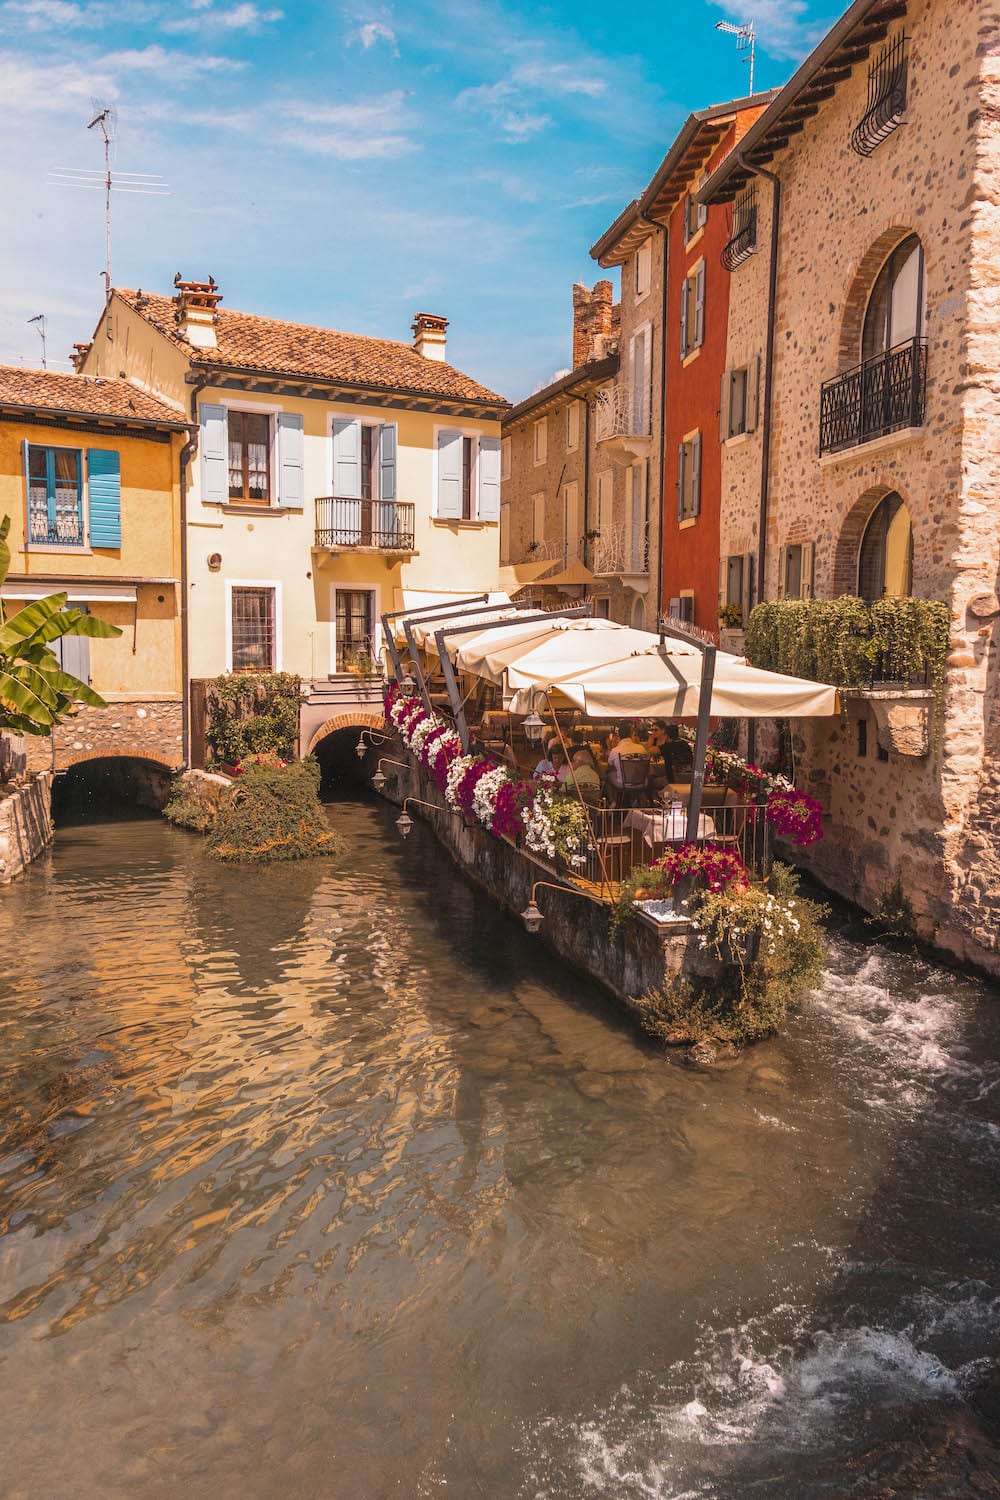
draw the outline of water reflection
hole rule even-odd
[[[735,1495],[734,1480],[762,1452],[779,1454],[784,1492],[811,1495],[811,1445],[785,1441],[776,1413],[807,1407],[830,1371],[874,1371],[901,1390],[915,1368],[893,1354],[901,1323],[864,1335],[864,1318],[896,1317],[901,1294],[939,1296],[949,1274],[974,1298],[990,1267],[982,1171],[997,1166],[988,1115],[997,1019],[977,988],[924,968],[903,969],[844,940],[826,987],[791,1033],[726,1073],[707,1075],[672,1064],[641,1043],[587,982],[571,974],[461,879],[419,826],[404,847],[383,808],[338,808],[354,851],[347,862],[248,871],[212,865],[195,839],[157,824],[94,825],[61,833],[55,851],[3,896],[7,939],[18,954],[0,1009],[0,1082],[6,1104],[0,1148],[0,1295],[5,1371],[0,1406],[9,1453],[5,1494],[44,1497],[227,1495],[491,1495]],[[941,1366],[940,1391],[982,1344],[959,1324],[949,1345],[912,1347]],[[954,1227],[955,1253],[925,1231],[921,1195],[936,1192]]]

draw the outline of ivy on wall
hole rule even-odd
[[[939,688],[943,681],[950,617],[945,603],[908,597],[886,597],[872,604],[852,595],[829,600],[789,598],[761,603],[750,613],[745,640],[745,658],[754,666],[843,687],[858,687],[877,682],[916,684],[928,682]]]
[[[294,756],[298,736],[301,683],[298,676],[284,673],[235,673],[220,676],[208,683],[206,740],[215,761],[233,766],[247,756],[266,752],[275,752],[288,760]]]

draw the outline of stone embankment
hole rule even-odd
[[[51,815],[52,773],[42,772],[29,782],[11,789],[0,798],[0,883],[8,883],[25,869],[52,842],[53,830]]]

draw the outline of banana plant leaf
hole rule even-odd
[[[48,706],[25,684],[0,667],[0,704],[16,713],[30,718],[40,724],[51,726],[55,721],[54,715]]]

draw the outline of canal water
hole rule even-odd
[[[53,851],[0,896],[5,961],[0,1010],[0,1493],[8,1500],[456,1497],[504,1500],[997,1494],[1000,1470],[989,1434],[1000,1404],[988,1378],[997,1343],[1000,1010],[995,992],[836,924],[826,982],[783,1035],[723,1071],[700,1071],[642,1044],[605,999],[460,878],[420,824],[402,844],[383,805],[353,801],[330,809],[353,849],[344,863],[234,870],[210,863],[196,838],[151,819],[61,828]]]

